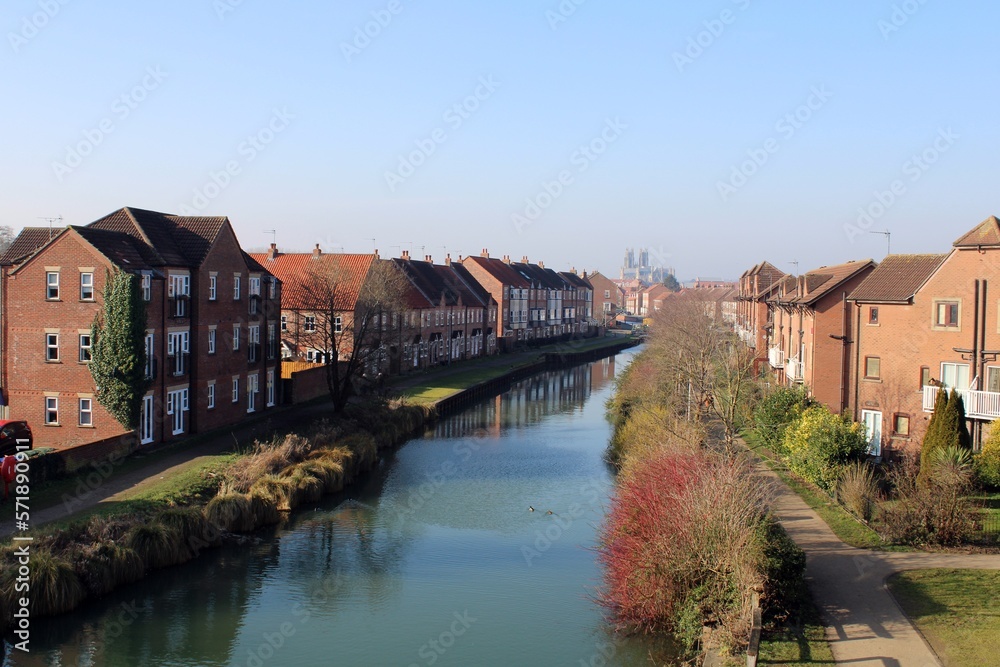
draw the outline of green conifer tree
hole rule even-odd
[[[963,397],[956,391],[952,393],[957,395],[956,405],[957,427],[957,445],[961,448],[971,451],[972,447],[971,435],[968,427]]]
[[[103,296],[103,309],[95,318],[92,328],[92,346],[90,368],[97,390],[97,399],[125,429],[134,430],[139,424],[142,398],[151,382],[145,374],[146,359],[145,350],[146,310],[137,276],[123,271],[107,273]]]
[[[931,452],[936,449],[942,447],[943,434],[947,428],[946,423],[949,419],[948,415],[949,393],[945,387],[941,387],[937,393],[934,410],[922,443],[921,449],[919,479],[921,484],[925,483],[928,479],[932,459]]]

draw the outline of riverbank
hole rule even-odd
[[[57,584],[72,593],[56,604],[39,607],[37,615],[69,611],[89,595],[100,595],[120,584],[128,583],[157,569],[195,558],[202,549],[220,544],[225,534],[247,532],[276,521],[281,512],[326,493],[337,493],[377,463],[379,450],[399,444],[438,419],[437,400],[420,406],[402,405],[378,413],[367,406],[352,405],[346,418],[326,427],[316,442],[307,444],[287,467],[266,470],[267,484],[255,485],[260,479],[249,480],[244,489],[225,489],[220,500],[220,482],[246,454],[224,450],[208,455],[200,451],[197,460],[179,464],[179,470],[157,470],[126,490],[97,502],[88,502],[89,498],[71,496],[72,512],[64,499],[54,523],[34,531],[36,552]],[[438,381],[448,383],[453,409],[483,392],[500,390],[514,379],[590,357],[612,355],[633,341],[603,340],[580,346],[559,346],[529,352],[535,359],[512,368],[496,365],[487,369],[460,369],[462,373],[479,373],[479,380],[474,382],[443,372]],[[91,582],[88,573],[100,564],[110,572],[99,582]],[[121,543],[131,550],[109,555],[109,545]],[[45,510],[35,512],[35,526],[40,526]],[[286,446],[272,436],[273,449]],[[419,378],[426,385],[433,385],[433,377]],[[0,596],[9,587],[0,580]],[[133,475],[142,474],[142,467],[128,471]],[[114,484],[110,475],[99,483]],[[169,544],[180,544],[183,548],[165,548]],[[161,549],[149,548],[150,540]],[[32,594],[44,595],[36,587]]]

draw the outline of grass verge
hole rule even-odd
[[[996,663],[996,639],[1000,634],[1000,571],[929,569],[898,573],[888,580],[889,588],[904,611],[925,637],[946,667],[976,667]]]
[[[886,548],[882,540],[876,532],[853,516],[822,490],[794,475],[774,454],[763,446],[752,432],[745,432],[743,437],[747,444],[769,468],[773,471],[821,517],[838,537],[847,544],[858,548],[881,549]],[[891,550],[905,550],[898,546]]]

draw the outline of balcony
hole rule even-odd
[[[992,392],[968,389],[970,390],[959,390],[959,394],[962,396],[967,417],[975,419],[992,420],[1000,418],[1000,392]],[[940,388],[936,386],[923,386],[923,410],[930,413],[934,412],[935,402]]]
[[[179,354],[167,355],[167,363],[169,371],[176,377],[185,375],[188,368],[189,353],[183,353]]]
[[[789,381],[800,383],[804,381],[804,363],[795,357],[791,357],[786,360],[785,367],[786,376]]]
[[[739,339],[748,347],[752,349],[756,348],[756,338],[752,330],[743,327],[738,324],[734,325],[734,329]]]
[[[768,352],[768,358],[770,366],[775,369],[780,369],[784,368],[785,362],[785,354],[783,350],[777,347],[771,347]]]

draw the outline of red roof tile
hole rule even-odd
[[[954,247],[1000,246],[1000,221],[995,216],[991,216],[954,242]]]
[[[24,227],[4,253],[0,257],[0,265],[9,265],[21,262],[61,233],[63,229],[51,229],[47,227]]]
[[[304,287],[310,272],[318,266],[315,262],[325,262],[339,275],[338,279],[343,289],[338,288],[340,302],[336,309],[343,311],[353,311],[362,288],[371,270],[375,258],[375,254],[322,254],[317,257],[312,253],[277,253],[276,257],[271,258],[268,253],[253,253],[249,256],[283,283],[282,307],[289,309],[307,309],[310,303]]]
[[[852,301],[891,303],[899,303],[909,301],[946,258],[946,254],[903,254],[887,256],[848,297]]]

